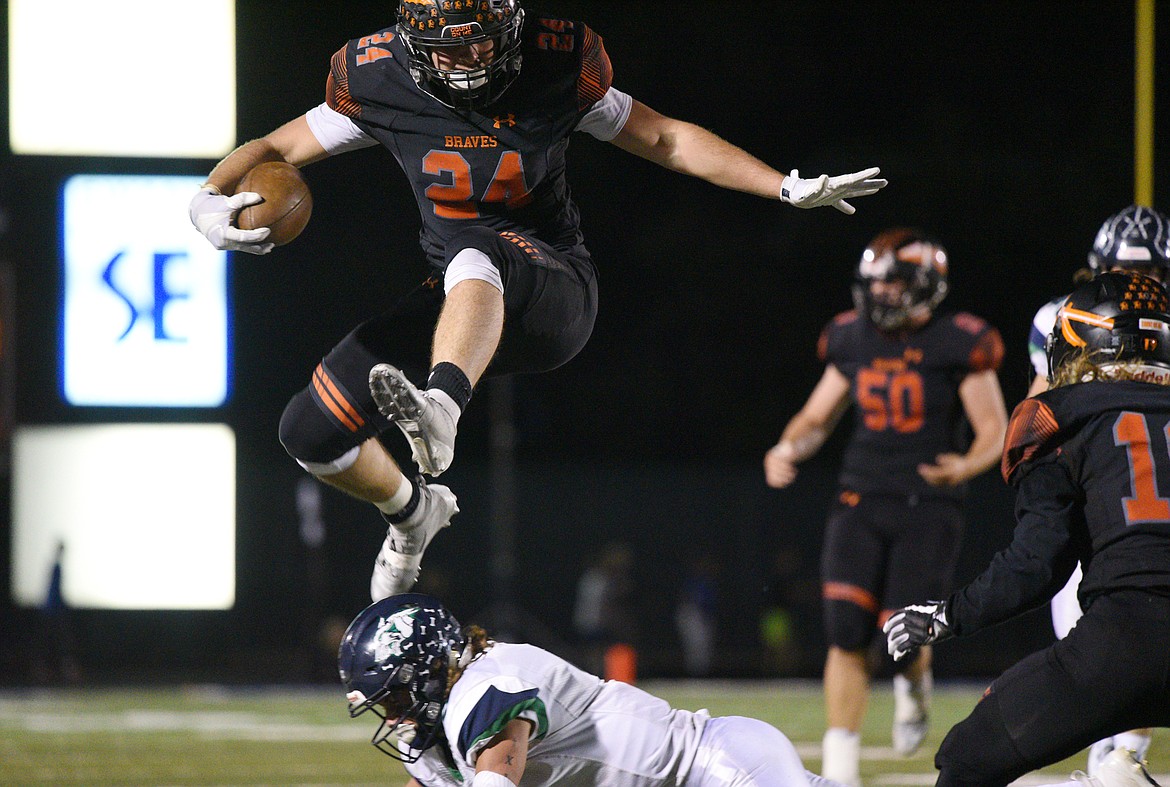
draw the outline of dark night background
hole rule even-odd
[[[721,563],[720,675],[772,674],[758,646],[757,623],[766,599],[778,592],[797,615],[805,655],[778,668],[786,674],[819,675],[822,655],[815,587],[822,526],[848,421],[787,491],[765,488],[760,459],[821,374],[814,346],[823,323],[848,306],[853,266],[869,238],[891,224],[921,225],[943,238],[952,259],[949,306],[980,314],[1001,330],[1008,350],[1000,377],[1009,410],[1023,397],[1029,378],[1025,336],[1035,308],[1069,286],[1102,219],[1133,201],[1133,12],[1131,3],[756,2],[592,3],[549,0],[528,10],[585,20],[604,37],[618,87],[659,111],[701,124],[785,171],[839,174],[877,165],[891,184],[877,196],[858,199],[851,218],[831,209],[804,211],[672,174],[580,133],[572,141],[570,175],[586,238],[600,271],[601,311],[590,345],[555,373],[515,379],[517,578],[511,589],[492,580],[489,418],[494,388],[481,388],[461,424],[458,462],[443,478],[459,495],[462,512],[428,551],[423,570],[464,620],[494,620],[508,600],[524,612],[517,630],[540,641],[569,640],[574,585],[589,553],[610,540],[626,540],[636,550],[644,673],[679,674],[671,607],[691,560],[710,553]],[[379,148],[326,160],[305,170],[316,200],[312,220],[299,240],[264,257],[233,256],[230,263],[234,365],[231,398],[223,408],[179,412],[68,407],[58,390],[59,191],[73,173],[206,174],[214,161],[0,156],[0,205],[7,215],[0,256],[16,272],[16,420],[21,424],[178,420],[226,422],[238,440],[237,605],[224,613],[77,612],[83,664],[93,680],[292,680],[318,676],[308,664],[309,619],[322,613],[347,621],[366,604],[369,570],[385,530],[373,510],[326,490],[325,582],[318,587],[298,531],[293,489],[302,474],[276,440],[281,409],[336,340],[423,276],[416,207],[393,158]],[[345,41],[388,25],[393,2],[275,3],[238,0],[239,142],[259,136],[322,101],[329,57]],[[937,674],[990,676],[1051,639],[1046,609],[937,653]],[[1011,536],[1012,495],[993,471],[973,483],[959,579],[970,579]],[[24,681],[30,613],[8,602],[10,543],[6,501],[0,538],[0,681]],[[1155,154],[1155,205],[1167,207],[1170,148],[1163,130]],[[1157,121],[1167,123],[1170,52],[1162,35],[1157,68]],[[1170,3],[1158,3],[1160,25],[1170,25]],[[61,122],[85,123],[61,103]],[[780,579],[772,576],[777,554],[786,557]]]

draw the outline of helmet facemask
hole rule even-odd
[[[520,44],[524,13],[513,0],[402,0],[399,6],[399,28],[409,56],[409,72],[419,88],[445,105],[456,109],[479,110],[496,102],[519,74],[521,63]]]
[[[448,671],[457,661],[466,643],[457,621],[437,600],[418,594],[404,594],[379,601],[367,608],[350,625],[339,648],[339,670],[342,681],[348,691],[347,700],[351,718],[372,710],[382,721],[371,741],[382,753],[405,762],[413,762],[442,738],[442,717],[448,691]]]

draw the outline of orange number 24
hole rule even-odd
[[[432,150],[423,158],[423,171],[430,175],[440,176],[446,173],[450,175],[450,183],[434,183],[427,187],[425,194],[433,203],[436,216],[452,219],[474,219],[480,217],[478,204],[474,199],[475,191],[470,164],[463,155],[457,152],[444,150]],[[510,208],[522,207],[532,199],[528,190],[521,156],[518,151],[503,151],[490,183],[479,203],[504,203]]]

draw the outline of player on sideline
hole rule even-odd
[[[1170,273],[1170,218],[1156,210],[1145,206],[1132,205],[1109,217],[1099,228],[1088,256],[1088,272],[1092,275],[1110,271],[1136,271],[1165,284]],[[1034,318],[1029,336],[1028,351],[1035,373],[1028,395],[1033,396],[1048,389],[1048,376],[1046,344],[1054,326],[1057,311],[1068,297],[1063,294],[1040,307]],[[1051,609],[1054,632],[1058,638],[1064,638],[1083,614],[1076,594],[1083,572],[1078,563],[1065,587],[1052,598]],[[1090,748],[1086,768],[1088,775],[1095,774],[1104,758],[1112,749],[1122,747],[1134,750],[1139,759],[1144,759],[1151,743],[1150,730],[1130,730],[1094,743]]]
[[[370,582],[374,600],[409,589],[417,578],[423,550],[459,509],[449,488],[406,477],[378,439],[394,423],[405,433],[421,472],[437,477],[452,461],[458,421],[484,371],[499,374],[549,371],[576,356],[591,334],[597,307],[596,270],[585,247],[566,179],[566,151],[571,132],[582,131],[669,169],[725,187],[806,208],[832,206],[847,214],[855,211],[847,200],[874,193],[885,185],[876,168],[837,177],[800,178],[797,169],[786,175],[701,127],[663,116],[612,86],[613,69],[600,36],[582,22],[527,16],[517,0],[401,0],[396,25],[349,42],[332,57],[325,102],[261,138],[240,146],[216,166],[189,206],[191,220],[216,248],[263,254],[271,250],[267,227],[243,232],[231,223],[238,210],[261,199],[254,193],[233,193],[246,172],[263,161],[287,161],[299,167],[351,150],[380,144],[392,153],[413,188],[422,220],[421,246],[435,274],[388,312],[363,323],[336,345],[316,368],[310,385],[291,400],[280,422],[282,445],[310,474],[378,508],[390,524]],[[354,187],[376,189],[379,175],[362,171]]]
[[[781,489],[796,480],[796,465],[816,454],[852,402],[859,411],[840,475],[838,492],[826,524],[821,566],[823,605],[828,651],[824,672],[827,729],[824,736],[822,774],[851,786],[860,784],[860,733],[869,696],[870,670],[868,650],[887,614],[927,592],[941,594],[950,588],[961,541],[964,483],[992,466],[1000,454],[1007,416],[997,376],[1003,350],[999,333],[979,317],[965,313],[935,314],[945,294],[948,259],[943,246],[920,231],[896,227],[873,238],[859,262],[854,290],[855,309],[837,316],[823,332],[817,349],[827,368],[802,409],[787,423],[777,444],[764,457],[766,483]],[[906,756],[917,750],[926,734],[932,681],[930,651],[924,650],[895,675],[894,749]],[[975,431],[973,441],[964,434],[963,416]]]
[[[1100,275],[1075,289],[1061,307],[1048,346],[1050,390],[1023,401],[1014,410],[1003,452],[1002,475],[1017,491],[1014,539],[975,580],[943,601],[922,602],[898,611],[885,623],[888,650],[897,660],[930,643],[974,633],[1045,603],[1067,580],[1078,560],[1085,567],[1079,593],[1084,614],[1066,637],[1020,661],[992,683],[971,714],[948,733],[935,758],[939,785],[1005,785],[1030,771],[1073,755],[1090,743],[1135,727],[1170,725],[1170,493],[1170,319],[1170,299],[1160,283],[1141,274],[1114,272]],[[1104,758],[1095,777],[1108,785],[1121,772],[1134,785],[1153,783],[1132,750],[1117,747]]]

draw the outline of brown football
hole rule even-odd
[[[237,217],[237,226],[242,229],[270,228],[271,232],[266,240],[278,246],[289,243],[301,233],[309,220],[312,208],[312,197],[307,183],[298,168],[288,163],[272,161],[259,164],[248,172],[236,188],[236,193],[248,191],[260,194],[264,201],[241,210]]]

